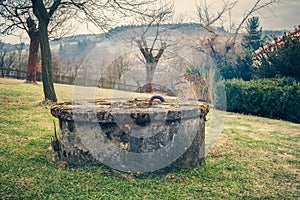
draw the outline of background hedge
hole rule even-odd
[[[239,80],[235,79],[225,81],[227,104],[227,111],[236,112],[278,119],[282,119],[300,123],[300,83],[291,78],[274,78],[270,79],[260,79],[248,81]],[[217,100],[215,104],[217,108],[224,108],[224,105]]]

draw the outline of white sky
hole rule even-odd
[[[256,15],[260,17],[261,26],[262,26],[264,30],[270,29],[275,30],[281,30],[283,29],[288,30],[292,29],[300,24],[300,0],[281,0],[281,4],[276,4],[272,7],[271,11],[263,10]],[[196,2],[199,2],[201,0],[174,0],[175,9],[176,15],[182,15],[196,23],[197,21]],[[255,1],[253,0],[239,0],[236,6],[232,11],[232,20],[238,23],[242,18],[244,13],[252,7]],[[5,36],[0,38],[3,42],[17,43],[21,42],[20,41],[19,37]],[[91,27],[88,29],[86,25],[84,25],[78,28],[77,34],[84,33],[93,33],[89,30],[91,30],[95,33],[99,32]],[[207,0],[208,4],[212,4],[212,8],[215,8],[216,12],[222,5],[224,1],[218,0]],[[21,41],[28,42],[28,38],[26,34],[23,34]],[[224,25],[226,29],[226,24],[224,24]]]
[[[262,10],[261,12],[256,14],[260,17],[261,26],[265,29],[269,29],[278,30],[287,29],[289,30],[300,24],[300,0],[281,0],[281,4],[274,4],[271,9],[271,11],[266,10]],[[176,13],[182,13],[190,16],[191,17],[196,19],[196,2],[200,2],[200,0],[175,0],[175,5]],[[232,19],[238,22],[240,21],[246,11],[250,9],[254,4],[256,0],[238,0],[236,7],[232,11]],[[223,5],[223,0],[207,0],[208,4],[212,4],[212,7],[217,8]]]

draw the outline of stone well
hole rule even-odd
[[[182,168],[186,169],[194,167],[202,163],[205,155],[205,117],[208,111],[208,106],[202,103],[196,102],[178,102],[175,100],[167,100],[163,102],[154,101],[150,106],[148,100],[142,99],[127,100],[125,99],[108,99],[106,100],[84,101],[56,104],[50,109],[53,116],[59,118],[59,123],[60,131],[57,139],[55,148],[58,153],[60,158],[69,162],[70,164],[77,165],[101,163],[118,170],[132,173],[141,172],[165,171],[171,168]]]

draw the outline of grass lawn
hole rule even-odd
[[[144,175],[136,176],[122,173],[118,173],[103,166],[88,166],[77,168],[66,167],[62,162],[55,160],[54,153],[48,149],[53,132],[53,122],[55,118],[50,115],[49,106],[39,103],[43,99],[42,84],[35,85],[23,83],[24,81],[0,78],[0,199],[300,199],[300,124],[232,113],[227,113],[224,129],[212,151],[208,154],[204,165],[189,171],[178,171],[159,176],[151,175]],[[55,85],[59,101],[71,100],[73,87],[65,85]],[[111,94],[109,90],[98,89],[97,94],[101,97],[109,97]]]

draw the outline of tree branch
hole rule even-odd
[[[57,10],[61,3],[61,0],[54,0],[54,1],[48,13],[50,18],[51,18],[56,10]]]

